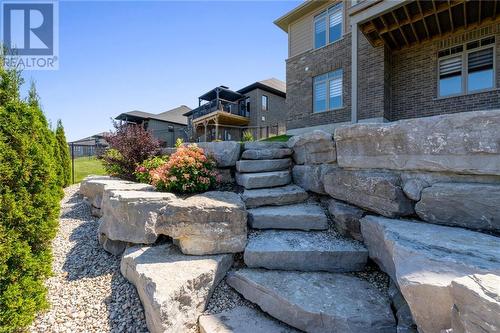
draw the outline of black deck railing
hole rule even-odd
[[[242,103],[226,101],[226,100],[219,99],[217,100],[213,100],[202,105],[192,111],[193,119],[199,118],[216,111],[221,111],[240,116],[249,117],[244,104]]]

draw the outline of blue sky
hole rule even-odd
[[[60,118],[65,126],[68,140],[74,140],[110,129],[111,123],[110,119],[120,113],[136,109],[157,114],[180,105],[197,106],[197,97],[215,86],[223,84],[236,89],[259,80],[274,77],[285,80],[285,60],[287,56],[287,35],[273,24],[274,20],[300,3],[300,1],[177,1],[61,1],[59,5],[59,48],[60,62],[58,71],[24,71],[25,81],[35,80],[45,114],[53,123]]]

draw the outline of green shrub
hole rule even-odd
[[[150,172],[152,183],[157,189],[181,193],[193,193],[206,191],[214,187],[217,183],[216,163],[211,157],[207,157],[202,149],[194,145],[179,147],[175,153],[171,155],[168,161]]]
[[[71,160],[69,148],[66,138],[64,128],[61,120],[58,120],[55,133],[55,148],[56,158],[58,166],[57,172],[58,176],[61,186],[66,187],[71,184]]]
[[[247,130],[243,132],[243,139],[242,137],[243,142],[247,142],[254,141],[254,138],[252,133],[250,132],[252,131]]]
[[[157,168],[164,164],[168,161],[168,156],[157,156],[146,160],[142,163],[136,167],[134,174],[136,178],[136,180],[142,183],[151,184],[151,178],[150,173],[152,170]]]
[[[178,148],[182,146],[184,142],[182,138],[177,138],[175,144],[175,148]]]
[[[0,58],[0,332],[16,332],[21,330],[32,322],[37,311],[47,308],[45,280],[51,273],[51,241],[56,234],[59,203],[62,193],[57,177],[54,147],[55,138],[36,100],[31,97],[25,102],[19,98],[19,86],[22,81],[18,72],[4,70]]]
[[[103,155],[99,157],[102,161],[103,166],[107,174],[111,176],[120,176],[128,172],[124,166],[126,163],[121,153],[116,149],[110,148],[105,151]]]

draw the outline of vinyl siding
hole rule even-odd
[[[312,49],[313,37],[313,16],[311,15],[302,19],[291,24],[289,30],[289,58],[294,56],[305,52]]]
[[[329,7],[335,4],[338,1],[332,1],[309,14],[290,24],[288,33],[289,41],[289,58],[293,57],[313,49],[313,25],[314,17]],[[350,1],[344,1],[343,12],[343,33],[345,34],[350,32],[350,20],[347,11],[350,6]]]

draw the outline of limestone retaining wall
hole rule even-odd
[[[400,121],[386,124],[359,124],[343,126],[337,129],[333,137],[325,132],[317,131],[291,138],[288,145],[294,149],[295,166],[292,173],[295,183],[311,191],[321,194],[327,194],[334,198],[387,217],[412,216],[430,223],[461,227],[500,234],[500,142],[500,110],[461,113]]]

